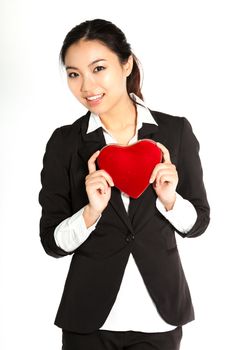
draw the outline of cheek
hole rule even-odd
[[[121,71],[117,72],[105,75],[103,79],[101,81],[102,86],[106,88],[106,89],[117,90],[122,90],[126,84],[126,78],[123,76]]]
[[[111,86],[114,80],[114,78],[113,74],[107,73],[109,74],[101,75],[103,76],[98,76],[96,77],[96,81],[98,85],[101,85],[106,88],[112,87]]]

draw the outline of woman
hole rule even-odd
[[[56,258],[73,254],[62,298],[55,322],[63,331],[63,350],[86,349],[172,350],[179,349],[183,325],[195,319],[188,287],[181,264],[176,244],[175,231],[183,237],[196,237],[204,232],[209,222],[209,209],[202,177],[202,170],[198,153],[199,145],[187,120],[150,110],[145,106],[140,88],[140,72],[137,60],[121,30],[109,21],[96,19],[84,22],[72,29],[65,38],[60,55],[66,70],[69,88],[76,98],[88,109],[87,113],[72,124],[56,129],[47,144],[41,176],[42,186],[39,198],[42,209],[40,228],[41,241],[46,252]],[[150,184],[139,198],[134,199],[119,191],[108,173],[98,168],[96,162],[101,148],[110,143],[128,145],[145,138],[155,140],[163,155],[163,161],[155,167],[151,175]]]

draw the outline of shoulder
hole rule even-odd
[[[88,125],[88,123],[90,114],[89,110],[86,114],[80,117],[75,121],[71,124],[58,127],[54,132],[59,134],[60,132],[61,137],[65,139],[72,139],[72,137],[77,137],[77,133],[80,133],[83,126],[84,127]]]
[[[169,132],[171,131],[173,135],[178,134],[181,136],[184,134],[188,133],[192,133],[192,127],[189,121],[186,117],[182,116],[177,116],[149,109],[151,113],[158,125],[160,129],[163,129]]]
[[[194,147],[197,150],[199,150],[199,143],[193,131],[193,129],[189,121],[186,117],[180,116],[176,116],[156,111],[150,110],[151,113],[157,123],[160,132],[163,136],[167,143],[168,148],[172,149],[177,146],[179,148],[177,149]]]
[[[48,142],[55,140],[56,140],[57,143],[63,142],[61,143],[72,144],[76,139],[77,141],[78,136],[81,132],[82,128],[85,128],[88,124],[90,112],[87,112],[87,113],[79,118],[71,124],[61,126],[56,128],[53,132]]]
[[[88,124],[90,112],[88,112],[79,118],[73,123],[68,125],[64,125],[57,128],[53,131],[47,143],[46,148],[47,152],[60,154],[61,156],[66,158],[70,156],[73,151],[77,150],[79,138],[83,128]]]
[[[186,118],[181,116],[177,116],[165,113],[158,111],[156,111],[149,109],[152,115],[159,126],[172,127],[176,126],[177,127],[182,127],[187,119]]]

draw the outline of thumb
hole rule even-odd
[[[100,152],[99,150],[97,151],[89,158],[88,162],[88,166],[89,174],[90,174],[96,171],[96,166],[95,162]]]

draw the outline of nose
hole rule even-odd
[[[83,77],[82,83],[81,86],[81,92],[87,92],[92,90],[94,86],[94,82],[92,78],[89,76],[87,77]]]

